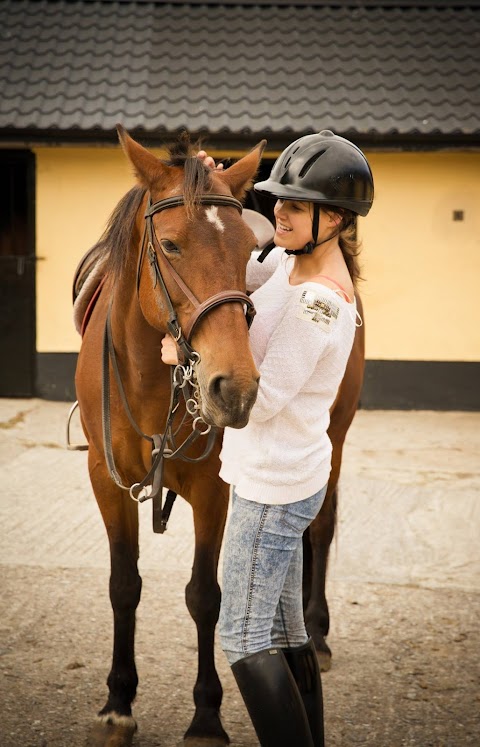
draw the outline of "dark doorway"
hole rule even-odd
[[[33,152],[28,151],[0,150],[0,396],[23,397],[33,396],[35,380],[35,267],[34,170],[35,164]]]
[[[257,193],[252,189],[247,194],[245,205],[246,208],[254,210],[262,214],[270,220],[275,225],[273,209],[275,204],[275,199]],[[274,160],[264,158],[261,163],[255,179],[256,182],[267,180],[269,178],[272,167],[274,163]]]

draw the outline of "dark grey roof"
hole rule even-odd
[[[289,139],[293,136],[328,127],[340,133],[375,138],[479,136],[480,127],[480,7],[445,7],[445,2],[423,7],[374,3],[278,5],[173,3],[0,0],[0,134],[62,132],[64,137],[93,133],[101,140],[119,121],[129,130],[160,136],[185,127],[191,131],[241,137],[259,133]]]

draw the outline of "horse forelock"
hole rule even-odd
[[[212,187],[211,170],[204,166],[203,162],[196,157],[196,152],[199,148],[199,144],[192,145],[188,133],[182,132],[177,141],[169,147],[169,160],[164,163],[169,166],[175,166],[183,168],[184,174],[182,189],[187,213],[188,217],[192,217],[194,210],[199,204],[199,197],[209,191]]]

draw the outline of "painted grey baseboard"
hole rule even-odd
[[[397,361],[385,360],[366,360],[365,375],[360,406],[365,409],[440,410],[480,411],[480,362]],[[61,401],[72,401],[76,399],[74,383],[74,376],[77,358],[77,353],[38,353],[37,360],[36,395],[45,399]]]
[[[403,361],[367,360],[361,399],[361,407],[365,409],[438,410],[480,411],[480,362]]]
[[[76,399],[74,379],[78,353],[37,353],[36,388],[36,396],[49,400],[60,401],[75,401]]]

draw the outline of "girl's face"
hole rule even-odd
[[[311,203],[278,199],[274,208],[274,212],[276,223],[276,229],[274,239],[275,243],[280,246],[287,249],[296,250],[300,249],[308,242],[312,240],[312,210]]]
[[[286,249],[295,250],[303,248],[308,242],[312,241],[313,203],[278,199],[273,210],[276,221],[276,229],[274,239],[276,244]],[[320,240],[327,235],[336,222],[333,216],[321,209],[320,214],[320,223],[318,237],[315,237],[315,241]]]

